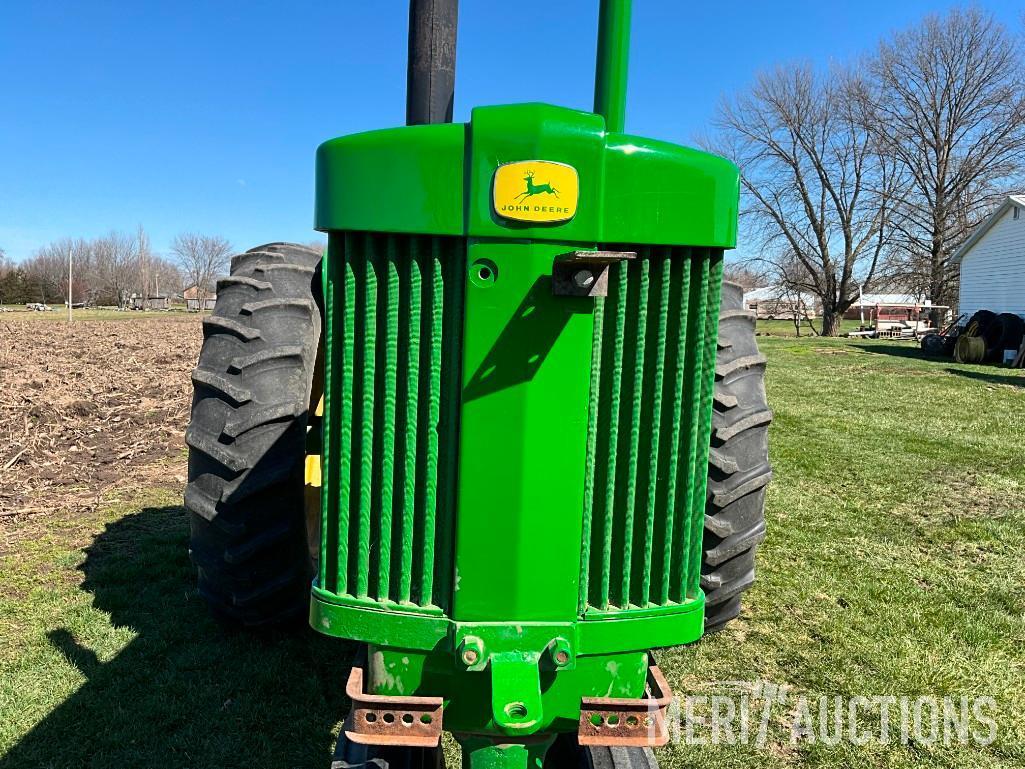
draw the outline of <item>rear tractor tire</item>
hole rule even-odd
[[[343,729],[339,737],[331,765],[331,769],[445,769],[444,757],[441,747],[429,748],[402,746],[379,746],[358,744],[348,739]]]
[[[583,746],[579,744],[575,733],[565,733],[558,735],[545,757],[543,769],[660,769],[652,748],[636,746],[625,747],[595,746]]]
[[[185,504],[191,519],[190,555],[198,570],[198,589],[216,615],[235,623],[251,626],[280,623],[306,614],[311,574],[304,509],[304,461],[307,421],[321,325],[316,286],[320,253],[304,246],[274,242],[233,257],[229,277],[218,282],[215,309],[203,322],[203,342],[198,365],[193,374],[194,394],[190,424],[186,433],[189,456]]]
[[[754,584],[756,548],[765,536],[765,490],[772,476],[768,458],[768,428],[773,416],[767,405],[765,389],[765,358],[759,353],[755,333],[756,314],[743,308],[743,290],[738,284],[723,283],[715,379],[713,418],[709,465],[701,582],[706,598],[705,633],[711,633],[721,629],[740,613],[742,594]]]
[[[940,357],[944,355],[946,351],[946,343],[945,338],[937,333],[932,333],[924,335],[920,343],[921,350],[928,355]]]

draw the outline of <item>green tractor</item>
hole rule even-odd
[[[185,495],[200,592],[217,615],[241,625],[264,625],[304,616],[317,632],[360,642],[361,651],[344,686],[353,703],[337,746],[337,765],[437,766],[441,731],[453,733],[471,769],[516,769],[556,765],[655,766],[651,748],[668,740],[666,709],[672,695],[650,649],[694,642],[734,618],[754,575],[754,550],[764,535],[764,489],[769,480],[764,366],[738,286],[722,282],[724,250],[735,246],[740,177],[732,163],[700,151],[623,133],[630,8],[628,0],[601,2],[594,113],[538,104],[478,107],[467,124],[452,124],[456,0],[412,0],[406,126],[331,139],[317,150],[316,228],[329,236],[326,253],[278,242],[235,256],[205,328],[189,429],[189,481]]]

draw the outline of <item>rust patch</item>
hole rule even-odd
[[[346,736],[354,743],[376,745],[392,745],[418,747],[437,747],[441,738],[443,698],[439,697],[387,696],[369,694],[364,691],[364,669],[355,665],[351,670],[346,687],[346,693],[353,703],[343,726]]]
[[[582,698],[580,718],[578,729],[578,742],[582,745],[622,746],[661,746],[668,742],[669,737],[666,719],[666,712],[672,697],[671,691],[660,669],[650,659],[645,696],[639,699],[619,698]]]

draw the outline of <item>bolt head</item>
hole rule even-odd
[[[572,279],[575,286],[582,289],[589,288],[595,281],[595,276],[590,270],[582,269],[575,272]]]
[[[569,656],[567,652],[563,650],[561,650],[556,653],[555,658],[557,663],[562,664],[566,664],[569,660]]]
[[[475,664],[478,659],[478,652],[474,649],[470,648],[464,650],[462,654],[462,659],[465,664],[470,665]]]

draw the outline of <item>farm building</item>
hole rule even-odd
[[[892,308],[896,310],[903,310],[909,320],[922,309],[928,308],[932,306],[929,300],[906,294],[886,293],[874,293],[872,294],[862,294],[844,314],[844,319],[855,320],[867,319],[878,307]]]
[[[806,293],[798,293],[783,286],[778,285],[759,288],[746,292],[743,296],[743,305],[745,309],[755,312],[757,317],[761,319],[779,319],[812,318],[816,317],[816,306],[815,297]]]
[[[953,256],[954,263],[960,263],[960,294],[958,311],[969,317],[979,310],[984,309],[999,313],[1007,312],[1025,316],[1025,195],[1012,195],[989,217],[979,225]]]
[[[155,294],[144,297],[142,295],[132,294],[130,298],[130,305],[132,309],[139,310],[162,310],[169,309],[170,305],[170,301],[168,296]]]
[[[193,286],[183,291],[183,297],[185,301],[187,310],[192,311],[196,311],[200,310],[200,292],[198,286]],[[216,300],[216,293],[209,291],[204,291],[202,301],[204,310],[213,310]]]

